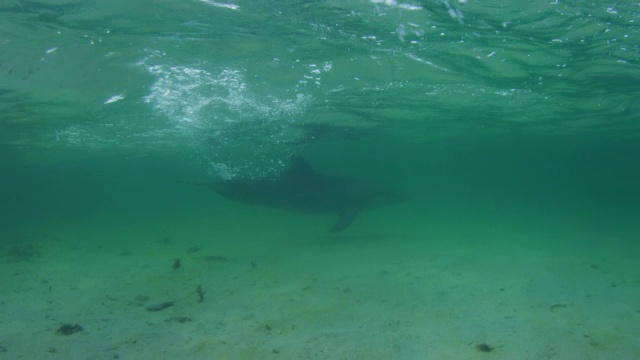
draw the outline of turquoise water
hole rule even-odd
[[[401,1],[387,0],[319,1],[28,1],[6,0],[0,4],[0,180],[0,358],[325,359],[635,359],[640,357],[640,267],[640,169],[640,104],[640,7],[633,1]],[[335,192],[306,180],[292,187],[294,206],[319,198],[340,204],[336,210],[312,213],[282,205],[284,194],[270,192],[271,206],[255,206],[180,182],[261,184],[271,180],[288,185],[292,155],[304,157],[318,177],[340,178]],[[403,200],[371,205],[351,179],[401,193]],[[344,213],[358,212],[354,222],[338,233],[328,231]],[[81,332],[65,335],[56,331],[64,324],[83,326]],[[157,312],[147,309],[165,301],[172,305]]]

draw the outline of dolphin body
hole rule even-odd
[[[337,221],[329,231],[336,233],[347,229],[355,220],[361,209],[380,203],[395,202],[402,199],[401,195],[391,189],[375,186],[368,182],[361,180],[327,176],[316,173],[302,157],[293,155],[289,165],[277,176],[259,179],[240,178],[221,181],[209,184],[185,182],[210,188],[220,195],[231,200],[254,205],[278,208],[301,213],[318,214],[337,214]]]

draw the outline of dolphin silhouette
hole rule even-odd
[[[275,176],[257,179],[245,178],[237,178],[210,183],[182,182],[195,185],[204,186],[213,190],[220,195],[231,200],[248,204],[282,209],[301,213],[316,214],[337,214],[337,220],[330,231],[335,233],[347,229],[355,220],[361,209],[377,204],[391,203],[404,200],[403,196],[398,192],[392,189],[375,185],[367,181],[329,176],[316,173],[303,157],[294,154],[289,165],[281,172]]]

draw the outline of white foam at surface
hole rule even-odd
[[[405,3],[398,3],[397,1],[393,0],[371,0],[372,3],[377,4],[383,4],[391,7],[395,7],[400,8],[406,10],[414,11],[418,10],[422,10],[422,7],[418,5],[414,5]]]
[[[195,128],[207,128],[228,123],[233,123],[243,121],[254,121],[258,119],[273,121],[285,121],[293,116],[302,113],[311,99],[308,95],[298,93],[292,98],[281,99],[270,95],[267,100],[258,100],[252,91],[248,89],[244,79],[243,69],[226,68],[216,73],[200,68],[188,66],[147,65],[148,58],[140,63],[147,71],[156,76],[156,81],[151,85],[149,94],[142,99],[149,104],[159,113],[180,125]],[[327,71],[332,68],[330,63],[325,63],[322,70]]]
[[[210,0],[200,0],[200,1],[212,6],[221,8],[225,8],[233,10],[239,10],[240,8],[239,6],[234,4],[228,3],[222,3]]]
[[[407,53],[406,56],[411,59],[416,61],[430,66],[443,71],[448,72],[449,70],[443,67],[437,65],[425,59],[419,57],[413,54]]]
[[[126,94],[123,93],[119,94],[112,96],[105,101],[104,103],[105,105],[108,104],[114,103],[121,100],[125,99],[125,95]]]

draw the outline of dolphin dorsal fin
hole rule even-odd
[[[300,181],[307,181],[315,178],[318,176],[315,172],[305,159],[298,155],[294,155],[291,159],[291,163],[288,171],[288,175],[294,179]]]

